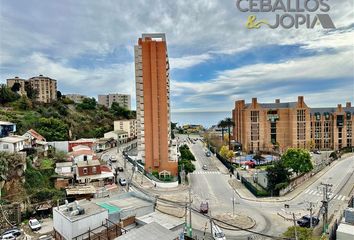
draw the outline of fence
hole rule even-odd
[[[260,187],[258,188],[250,181],[246,178],[242,176],[241,177],[241,181],[248,190],[257,197],[267,197],[271,194],[264,189]]]

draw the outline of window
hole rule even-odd
[[[95,173],[97,172],[97,168],[96,167],[92,167],[92,173],[96,174]]]
[[[87,168],[83,168],[83,174],[87,175],[88,171],[88,169]]]
[[[87,159],[87,155],[84,155],[83,160],[84,158],[84,162],[85,161],[89,160]]]
[[[7,144],[3,144],[3,149],[9,149],[9,145]]]

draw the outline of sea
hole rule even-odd
[[[206,128],[208,128],[212,126],[218,124],[219,121],[229,117],[231,118],[231,111],[229,112],[171,112],[171,121],[178,124],[180,126],[186,125],[187,124],[191,124],[202,125]]]

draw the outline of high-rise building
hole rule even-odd
[[[248,151],[271,151],[276,147],[282,152],[290,147],[323,150],[334,150],[353,146],[353,139],[354,109],[349,101],[344,108],[340,103],[336,108],[311,108],[306,105],[303,96],[299,96],[297,102],[281,102],[277,98],[274,103],[258,103],[257,98],[253,98],[251,103],[246,104],[244,100],[235,101],[235,107],[232,113],[235,126],[233,132],[233,139],[242,144],[243,150]]]
[[[7,79],[7,86],[11,88],[15,83],[19,83],[20,85],[19,94],[22,95],[27,95],[26,89],[26,85],[30,85],[33,89],[37,91],[37,96],[35,100],[39,102],[48,103],[57,100],[57,80],[41,75],[38,76],[34,77],[33,77],[27,80],[16,77],[11,79]]]
[[[135,64],[137,111],[137,121],[138,155],[145,163],[145,170],[149,172],[156,171],[160,173],[163,171],[168,172],[175,177],[178,171],[177,162],[177,147],[175,141],[171,141],[170,105],[169,64],[165,34],[143,34],[135,48]]]
[[[127,94],[109,94],[107,95],[98,95],[98,104],[105,106],[108,108],[110,108],[114,102],[118,103],[119,105],[120,106],[125,108],[129,110],[131,110],[131,96]]]

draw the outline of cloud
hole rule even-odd
[[[208,54],[194,55],[186,56],[178,58],[171,58],[169,59],[170,63],[172,69],[183,69],[192,67],[199,64],[207,61],[211,59],[212,57],[211,55],[207,53]]]

